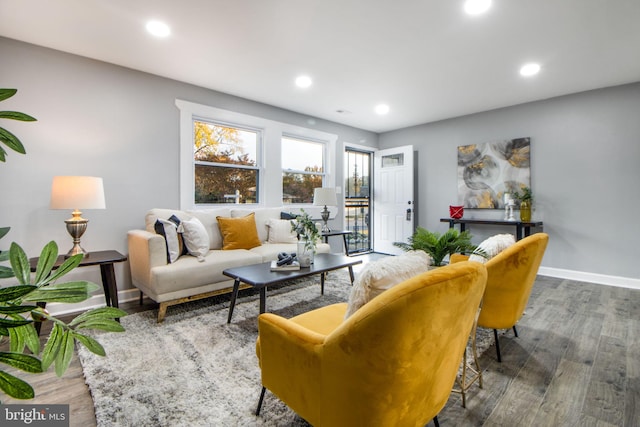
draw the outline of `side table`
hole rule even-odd
[[[331,231],[325,232],[321,232],[321,237],[323,237],[325,243],[328,243],[328,237],[333,236],[342,236],[343,238],[344,245],[345,255],[349,256],[348,249],[347,235],[351,235],[353,232],[349,230],[333,230]]]
[[[118,307],[118,298],[115,273],[114,268],[114,263],[127,261],[127,257],[114,250],[89,252],[80,263],[77,267],[83,267],[99,265],[100,269],[106,304],[111,307]],[[59,255],[53,267],[54,270],[59,267],[66,259],[65,255]],[[31,270],[32,272],[36,271],[38,258],[29,258]]]

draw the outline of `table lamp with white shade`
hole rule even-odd
[[[321,216],[323,221],[322,232],[327,232],[331,231],[328,226],[327,222],[329,218],[329,211],[326,206],[337,206],[337,201],[336,192],[335,188],[327,187],[321,188],[315,188],[314,191],[313,206],[324,206]]]
[[[82,217],[82,213],[79,209],[105,209],[105,201],[103,183],[103,178],[87,176],[55,176],[52,183],[50,209],[73,209],[72,218],[65,220],[67,230],[73,239],[73,246],[66,256],[72,256],[78,254],[82,254],[86,257],[87,253],[80,245],[80,237],[86,232],[88,220]]]

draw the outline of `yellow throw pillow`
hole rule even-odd
[[[254,213],[250,213],[249,215],[242,217],[235,218],[216,216],[223,241],[222,250],[243,249],[249,249],[262,245],[258,236]]]

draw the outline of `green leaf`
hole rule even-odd
[[[32,323],[32,320],[22,319],[24,320],[15,320],[4,318],[0,318],[0,327],[11,328],[13,328]]]
[[[0,336],[9,336],[9,329],[2,327],[0,327]]]
[[[35,395],[33,388],[29,384],[22,380],[3,371],[0,371],[0,388],[3,392],[12,397],[18,399],[33,399]]]
[[[0,306],[0,314],[17,314],[22,313],[29,312],[35,308],[35,306],[25,305],[20,305],[18,306]]]
[[[74,339],[70,332],[72,331],[64,331],[61,344],[56,358],[55,365],[55,369],[57,377],[61,377],[67,369],[70,364],[73,355],[74,349]]]
[[[4,237],[10,230],[10,227],[0,227],[0,239]]]
[[[90,320],[80,323],[75,329],[95,329],[102,330],[110,332],[121,332],[125,331],[124,327],[118,322],[114,320],[104,319],[96,319]]]
[[[0,127],[0,141],[4,142],[8,147],[17,152],[22,154],[26,154],[26,151],[23,145],[17,137],[13,134],[5,129]]]
[[[24,121],[36,121],[38,120],[31,116],[24,113],[12,111],[0,111],[0,118],[15,120]]]
[[[16,331],[20,328],[9,328],[10,347],[9,349],[11,352],[22,353],[26,345],[23,335]]]
[[[69,324],[69,326],[73,326],[78,324],[84,321],[90,320],[105,319],[111,319],[123,317],[127,315],[127,313],[119,308],[111,307],[101,307],[103,308],[98,308],[87,311],[81,314],[72,320]]]
[[[47,245],[44,246],[38,259],[35,278],[35,284],[40,285],[47,282],[44,281],[50,273],[57,259],[58,255],[58,246],[54,241],[50,241]]]
[[[46,371],[55,359],[59,350],[61,343],[62,336],[64,331],[62,327],[57,323],[55,323],[48,338],[42,353],[42,367],[43,371]]]
[[[14,277],[13,269],[10,268],[5,266],[0,266],[0,279],[10,278]],[[0,261],[4,261],[5,260],[0,260]],[[3,254],[4,256],[4,251]]]
[[[33,356],[20,353],[8,352],[0,352],[0,362],[8,365],[20,370],[31,373],[39,373],[43,372],[41,363],[39,359]]]
[[[13,241],[10,248],[10,261],[15,275],[21,285],[26,285],[30,284],[31,277],[30,276],[30,266],[29,261],[26,254],[20,246]]]
[[[54,302],[75,303],[84,301],[90,297],[90,292],[98,289],[96,285],[90,282],[84,281],[77,281],[75,282],[70,282],[53,285],[42,286],[33,292],[24,297],[24,301],[47,302]]]
[[[17,285],[4,288],[0,288],[0,302],[4,302],[13,300],[21,297],[32,292],[38,288],[32,285]]]
[[[0,160],[1,162],[5,162],[6,161],[6,157],[7,153],[6,150],[4,150],[0,145]]]
[[[38,355],[40,351],[40,341],[38,333],[35,328],[34,323],[29,324],[15,329],[19,330],[24,336],[24,339],[27,347],[33,354]]]
[[[52,282],[63,276],[69,272],[76,268],[83,259],[83,254],[77,254],[66,259],[61,266],[57,268],[47,280],[47,282]]]
[[[106,353],[102,345],[97,341],[91,337],[73,331],[73,337],[77,339],[81,343],[91,352],[100,356],[106,356]]]
[[[17,89],[12,89],[0,88],[0,101],[3,101],[11,97],[17,93]]]

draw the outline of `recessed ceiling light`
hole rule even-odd
[[[295,83],[298,87],[303,88],[307,88],[311,86],[312,84],[312,80],[309,76],[303,75],[296,78]]]
[[[170,29],[168,25],[162,22],[158,21],[149,21],[146,25],[147,31],[153,35],[159,37],[166,37],[170,35]]]
[[[491,6],[493,0],[467,0],[464,5],[464,9],[467,14],[474,15],[480,14],[486,12]]]
[[[523,65],[520,69],[520,73],[522,76],[526,76],[526,77],[535,75],[539,72],[541,68],[539,64],[535,63],[530,63]]]
[[[380,104],[375,107],[375,112],[380,115],[384,115],[388,113],[390,111],[390,107],[388,105],[384,104]]]

